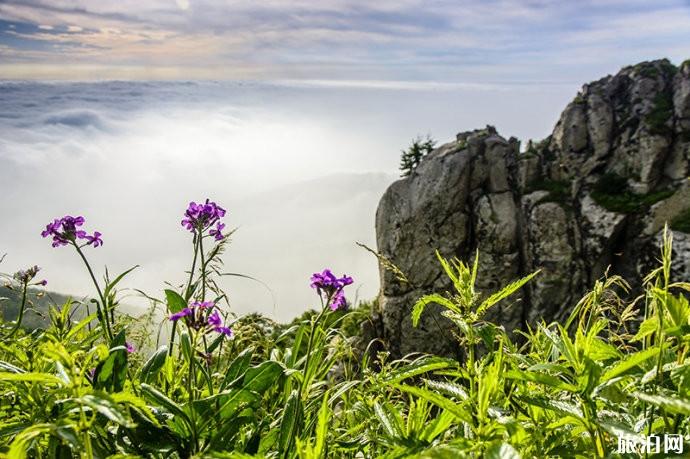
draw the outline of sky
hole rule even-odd
[[[92,294],[83,268],[70,250],[54,249],[39,234],[48,221],[66,214],[85,215],[88,229],[102,231],[105,245],[87,252],[100,274],[106,265],[112,274],[140,264],[124,285],[160,297],[163,288],[183,282],[190,262],[190,236],[179,224],[188,202],[210,198],[228,209],[227,227],[237,229],[224,259],[227,271],[257,277],[263,284],[235,277],[223,278],[234,313],[261,312],[284,322],[318,303],[308,284],[309,275],[326,267],[355,278],[350,299],[372,299],[378,291],[377,261],[354,243],[375,246],[374,218],[378,201],[389,184],[398,178],[399,153],[415,136],[428,134],[442,143],[452,140],[457,132],[494,124],[505,137],[542,139],[550,133],[561,111],[583,84],[640,61],[665,57],[678,64],[690,56],[690,3],[686,1],[398,1],[267,1],[258,2],[177,0],[123,1],[0,0],[0,215],[0,255],[7,254],[0,267],[5,273],[38,263],[52,290],[79,295]],[[142,299],[130,293],[125,302],[139,305]]]
[[[678,61],[690,56],[690,3],[686,0],[405,0],[288,0],[241,1],[193,0],[1,0],[0,5],[0,74],[8,78],[88,79],[250,79],[325,80],[359,84],[388,82],[449,83],[454,85],[579,83],[627,64],[662,55]]]

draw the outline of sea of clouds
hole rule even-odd
[[[318,303],[307,282],[311,273],[326,267],[356,278],[350,297],[372,299],[379,289],[376,259],[355,244],[356,240],[375,247],[374,216],[379,197],[396,177],[400,151],[416,134],[430,134],[446,142],[458,131],[495,123],[504,135],[541,138],[548,133],[574,88],[514,88],[386,86],[353,84],[337,86],[314,83],[144,82],[56,82],[0,81],[0,255],[7,253],[0,269],[1,273],[38,263],[52,290],[79,295],[91,294],[86,272],[69,248],[52,249],[39,233],[49,220],[67,214],[86,216],[86,230],[101,230],[106,245],[87,251],[101,273],[106,263],[111,274],[140,264],[125,284],[161,298],[165,282],[182,283],[190,263],[191,237],[179,224],[188,201],[210,198],[227,208],[227,227],[238,228],[224,257],[226,271],[255,277],[270,287],[232,276],[223,280],[235,313],[260,312],[284,321]],[[131,291],[125,303],[144,304]]]

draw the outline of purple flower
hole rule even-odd
[[[197,301],[189,303],[189,306],[178,312],[169,316],[169,320],[176,321],[183,318],[187,326],[195,330],[203,330],[206,334],[212,331],[230,336],[232,336],[232,331],[230,328],[223,326],[223,322],[221,317],[214,302],[210,301],[201,302]]]
[[[134,353],[136,350],[134,346],[131,343],[127,342],[126,343],[126,349],[127,353]]]
[[[92,236],[88,235],[86,236],[87,242],[88,240],[87,245],[93,245],[93,247],[98,247],[104,244],[101,238],[101,233],[97,231],[96,230]]]
[[[225,228],[225,224],[217,221],[216,228],[209,231],[209,235],[214,236],[215,241],[221,241],[224,237],[221,231]]]
[[[346,299],[343,292],[343,288],[353,283],[352,277],[344,275],[338,279],[329,269],[325,269],[320,273],[314,273],[311,278],[311,287],[316,289],[318,295],[325,295],[327,303],[333,311],[338,309],[347,307]]]
[[[101,246],[103,242],[101,238],[101,233],[97,231],[92,235],[87,234],[87,232],[78,228],[82,226],[86,220],[81,216],[74,217],[67,215],[60,219],[56,219],[47,225],[45,230],[41,232],[42,237],[52,237],[52,246],[57,247],[67,245],[70,243],[76,243],[77,240],[83,239],[87,240],[86,245],[92,245],[95,247]]]
[[[331,310],[335,311],[341,308],[344,309],[347,307],[346,299],[342,290],[338,290],[332,297],[329,305]]]
[[[214,330],[215,332],[231,337],[233,336],[233,333],[231,329],[227,327],[223,326],[219,326],[221,327],[215,327]]]
[[[207,198],[204,204],[199,204],[191,202],[184,214],[184,218],[181,222],[182,226],[188,230],[200,234],[215,225],[215,228],[208,232],[212,236],[218,241],[223,239],[222,231],[225,225],[219,221],[226,213],[227,211],[208,199]]]
[[[169,316],[169,320],[174,321],[176,321],[184,317],[188,316],[193,315],[194,312],[192,308],[188,307],[184,308],[180,311]]]
[[[207,320],[208,324],[213,327],[220,327],[222,324],[222,320],[220,316],[217,311],[213,311],[209,316]]]
[[[37,285],[46,286],[48,282],[46,279],[45,279],[41,280],[41,281],[37,283]]]
[[[40,270],[39,266],[35,265],[25,270],[20,270],[13,274],[13,278],[22,284],[27,284],[34,279],[37,274]]]

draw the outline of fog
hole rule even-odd
[[[226,223],[237,230],[224,257],[225,270],[254,277],[269,287],[241,278],[223,279],[234,313],[258,312],[286,321],[317,303],[307,281],[312,272],[328,267],[356,278],[350,298],[371,299],[378,291],[377,261],[354,242],[375,246],[374,217],[378,199],[396,177],[400,151],[417,135],[429,134],[443,143],[460,131],[494,124],[505,137],[540,138],[548,134],[562,108],[578,89],[572,86],[459,87],[402,85],[390,87],[347,85],[340,87],[315,83],[145,82],[46,83],[5,81],[0,83],[0,253],[8,253],[0,268],[5,273],[38,263],[52,290],[81,296],[92,293],[85,270],[69,248],[54,249],[39,233],[51,219],[68,214],[86,216],[86,229],[102,231],[105,246],[86,251],[101,274],[106,264],[111,274],[140,264],[124,285],[161,297],[165,282],[182,283],[191,260],[191,236],[179,224],[189,200],[213,199],[228,210]],[[125,302],[142,305],[142,300],[132,293]]]

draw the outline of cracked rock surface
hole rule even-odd
[[[517,295],[497,305],[487,318],[513,331],[531,323],[564,319],[582,295],[606,271],[623,275],[629,282],[636,282],[655,265],[664,224],[675,222],[690,210],[690,61],[678,67],[664,59],[626,67],[617,74],[586,85],[564,110],[551,136],[540,142],[529,142],[524,152],[516,138],[504,139],[493,127],[460,133],[454,141],[441,146],[425,157],[411,175],[392,184],[381,199],[376,216],[377,248],[408,276],[410,284],[401,283],[389,271],[381,270],[380,316],[382,337],[395,357],[411,352],[456,353],[451,324],[434,304],[426,310],[418,327],[413,329],[409,313],[415,301],[425,293],[451,291],[451,286],[443,274],[434,252],[471,262],[477,249],[480,253],[479,289],[489,293],[517,278],[541,268],[542,273]],[[675,249],[673,268],[678,279],[690,280],[690,235],[674,229]]]

